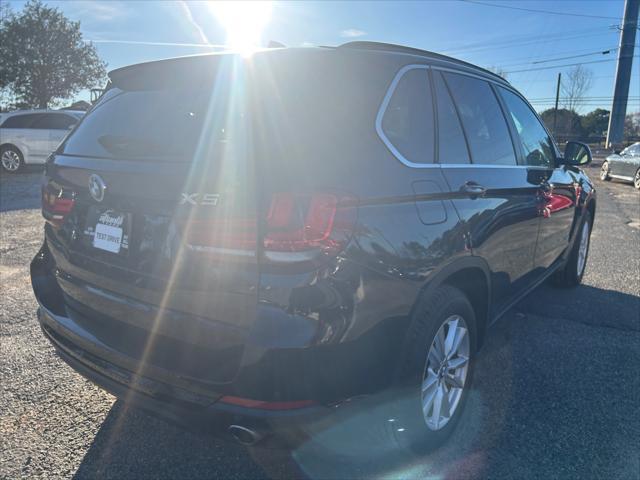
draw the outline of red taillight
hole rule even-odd
[[[75,201],[73,197],[68,196],[62,189],[54,188],[50,185],[42,186],[42,214],[46,221],[56,227],[61,226],[64,221],[66,216],[72,211]]]
[[[327,254],[336,253],[343,248],[351,233],[355,222],[355,213],[353,205],[348,198],[326,193],[319,193],[308,195],[303,195],[288,193],[278,193],[273,195],[270,207],[266,220],[266,230],[263,243],[265,252],[301,252],[311,250],[319,250]]]
[[[319,193],[307,195],[288,193],[273,193],[264,221],[263,249],[265,253],[272,252],[293,253],[300,252],[317,251],[327,254],[334,254],[343,248],[352,231],[355,219],[354,203],[348,198],[326,193]],[[198,218],[184,219],[182,228],[186,242],[192,249],[217,253],[224,253],[219,250],[236,251],[257,250],[258,228],[258,221],[256,217],[239,217],[229,212],[217,212],[216,218],[202,219]]]
[[[222,396],[219,401],[226,404],[249,408],[265,410],[282,410],[297,409],[309,407],[315,404],[315,402],[310,400],[288,401],[283,401],[271,402],[244,398],[232,396]]]

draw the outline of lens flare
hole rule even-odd
[[[233,50],[237,51],[246,56],[251,54],[254,50],[260,46],[261,37],[265,26],[270,22],[272,7],[272,2],[266,1],[218,1],[209,3],[209,7],[221,25],[225,28],[227,36],[225,43]]]

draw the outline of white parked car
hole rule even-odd
[[[43,164],[50,153],[54,151],[68,132],[86,112],[69,110],[25,110],[5,113],[0,116],[0,164],[3,170],[12,173],[17,172],[24,164]]]

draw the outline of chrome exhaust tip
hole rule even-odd
[[[245,446],[250,446],[254,445],[260,441],[264,437],[264,433],[254,430],[250,428],[239,425],[232,424],[228,427],[228,431],[233,438],[239,443]]]

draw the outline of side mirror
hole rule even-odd
[[[592,160],[592,155],[589,146],[583,143],[571,141],[566,143],[563,160],[561,162],[568,165],[581,166],[587,166]]]

